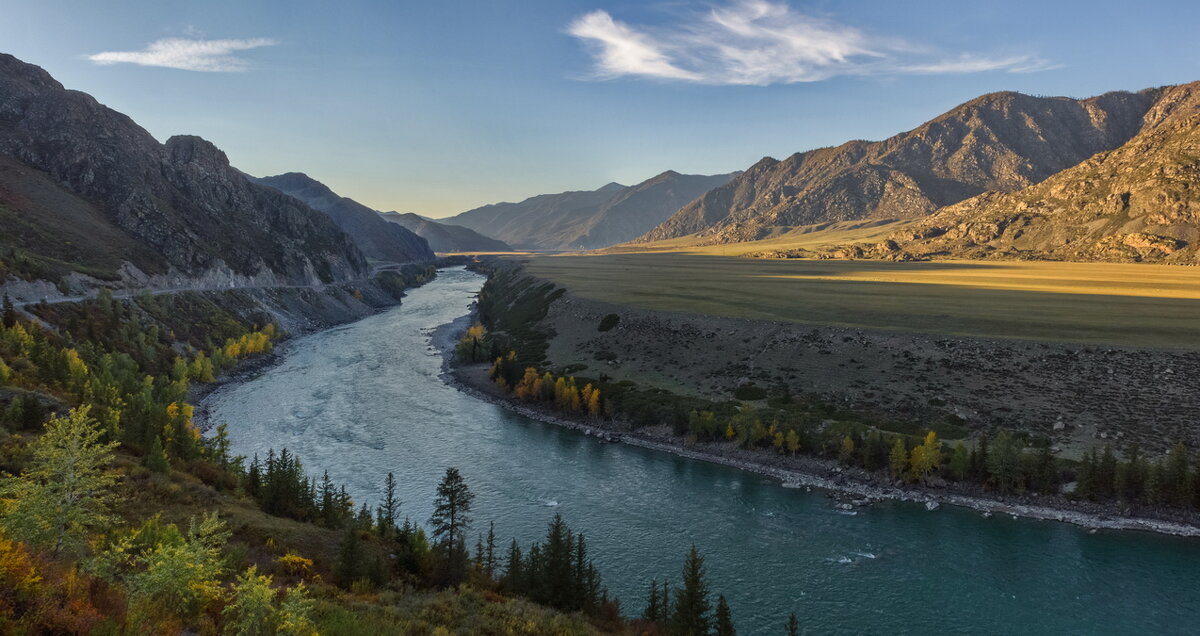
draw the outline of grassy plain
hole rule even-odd
[[[897,262],[742,258],[714,255],[715,246],[701,249],[682,248],[676,252],[543,256],[530,258],[530,272],[594,300],[651,309],[800,323],[983,337],[1179,349],[1200,349],[1200,268],[1143,264],[988,261]]]
[[[704,237],[693,235],[647,243],[627,243],[600,250],[604,253],[655,253],[664,252],[727,256],[738,256],[755,253],[801,249],[813,251],[834,246],[855,243],[879,242],[907,226],[912,221],[880,220],[862,220],[793,227],[757,241],[708,245]]]

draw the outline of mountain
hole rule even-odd
[[[394,211],[378,213],[384,220],[400,225],[424,238],[435,252],[505,252],[512,251],[511,247],[502,241],[486,237],[470,229],[455,225],[441,223],[412,213],[401,213]]]
[[[107,108],[85,93],[66,89],[42,69],[0,53],[0,237],[5,271],[22,275],[83,271],[98,278],[146,280],[157,275],[161,281],[203,277],[210,283],[307,284],[359,278],[370,273],[365,259],[350,239],[326,217],[291,197],[248,181],[213,144],[194,136],[175,136],[162,145],[127,116]]]
[[[1136,93],[1116,92],[1081,100],[1059,97],[1035,97],[1012,92],[990,93],[961,105],[923,125],[883,141],[850,141],[840,146],[797,153],[782,161],[766,157],[727,184],[688,204],[642,238],[645,242],[698,234],[715,243],[763,239],[795,226],[864,219],[916,219],[987,191],[1010,192],[1035,184],[1096,154],[1118,147],[1139,132],[1144,116],[1161,93],[1155,89]]]
[[[833,250],[847,255],[910,259],[936,257],[986,258],[991,257],[1073,260],[1153,261],[1200,264],[1200,82],[1155,91],[1156,100],[1144,115],[1141,131],[1122,146],[1096,155],[1033,186],[1009,193],[988,192],[944,209],[881,244]]]
[[[250,179],[257,183],[268,186],[302,201],[313,208],[327,214],[339,228],[351,237],[367,257],[377,260],[399,262],[422,262],[431,261],[435,258],[428,242],[405,227],[388,223],[379,217],[376,211],[351,199],[339,196],[322,183],[302,173],[290,172],[281,175]]]
[[[513,246],[540,249],[595,249],[634,239],[659,224],[686,203],[706,192],[727,183],[734,175],[683,175],[673,171],[668,171],[633,186],[610,183],[594,191],[576,191],[536,196],[517,203],[498,203],[477,208],[444,220],[502,240]]]

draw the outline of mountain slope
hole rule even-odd
[[[714,243],[763,239],[793,226],[863,219],[915,219],[988,190],[1013,191],[1041,181],[1100,152],[1117,147],[1136,134],[1159,92],[1151,90],[1137,93],[1116,92],[1084,100],[1035,97],[1009,92],[985,95],[964,104],[915,129],[880,142],[852,141],[840,146],[794,154],[782,161],[766,157],[729,183],[694,200],[641,239],[649,242],[700,233]]]
[[[220,280],[307,284],[357,278],[369,273],[360,250],[328,218],[290,197],[247,181],[212,143],[190,136],[175,136],[162,145],[129,118],[102,105],[85,93],[67,90],[42,69],[0,53],[0,154],[33,169],[99,211],[104,223],[130,239],[126,252],[142,254],[129,262],[149,270],[125,275],[164,274]],[[78,248],[83,251],[101,251],[109,249],[100,236],[88,236]],[[28,211],[48,208],[34,200],[25,204]],[[23,187],[8,187],[9,196]],[[0,228],[9,233],[14,226]]]
[[[384,220],[403,226],[426,240],[435,252],[503,252],[512,251],[511,247],[502,241],[489,238],[465,227],[441,223],[410,213],[401,213],[394,211],[378,213]]]
[[[518,203],[498,203],[477,208],[444,220],[502,240],[516,247],[530,247],[538,249],[597,249],[636,238],[667,218],[681,206],[713,188],[726,184],[733,175],[683,175],[673,171],[668,171],[629,188],[613,182],[595,191],[576,191],[535,196]]]
[[[302,173],[291,172],[274,176],[259,178],[249,177],[252,181],[273,188],[298,199],[315,209],[325,213],[347,234],[351,237],[367,257],[379,260],[399,262],[426,262],[435,259],[432,250],[424,239],[404,227],[387,223],[378,216],[377,212],[351,199],[339,196],[322,183]]]
[[[877,245],[839,251],[846,255],[904,258],[952,257],[973,258],[993,257],[1080,260],[1153,261],[1200,263],[1200,82],[1164,89],[1146,116],[1145,129],[1118,149],[1101,153],[1034,186],[1010,193],[987,193],[946,208],[920,223],[918,227]]]

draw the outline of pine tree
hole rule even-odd
[[[400,501],[396,496],[396,480],[393,473],[389,472],[385,481],[385,493],[383,501],[379,505],[377,511],[377,523],[379,535],[384,538],[395,536],[396,525],[401,505]]]
[[[715,636],[736,636],[736,630],[733,625],[729,606],[724,595],[719,595],[715,617]]]
[[[466,570],[465,534],[470,522],[469,515],[474,497],[458,470],[452,467],[447,470],[437,490],[435,501],[435,510],[429,521],[435,542],[443,556],[445,571],[444,583],[455,585],[462,580]]]
[[[704,561],[697,548],[693,545],[683,567],[682,576],[682,585],[675,593],[675,600],[671,620],[671,633],[683,636],[707,636],[710,627],[708,587],[705,575]]]
[[[510,546],[505,570],[505,574],[501,582],[504,589],[511,593],[522,593],[526,591],[525,579],[523,575],[523,567],[521,550],[517,541],[513,539]]]

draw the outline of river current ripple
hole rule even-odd
[[[458,466],[477,495],[473,528],[484,533],[492,520],[504,546],[514,536],[524,545],[541,537],[555,512],[585,534],[610,593],[622,599],[626,615],[640,615],[650,578],[678,580],[682,558],[694,542],[706,557],[711,588],[727,596],[741,634],[782,634],[788,612],[797,612],[807,633],[1196,633],[1200,628],[1200,541],[1134,533],[1089,533],[1061,523],[981,517],[977,512],[948,508],[930,512],[915,504],[885,502],[852,514],[834,508],[822,494],[787,489],[737,470],[599,440],[522,417],[454,390],[441,381],[441,356],[429,343],[432,330],[465,315],[484,278],[461,269],[448,269],[426,286],[411,290],[401,306],[357,322],[294,340],[274,367],[252,380],[222,387],[206,400],[213,422],[228,422],[234,452],[248,456],[287,447],[317,476],[325,469],[359,501],[377,502],[387,471],[397,474],[403,514],[423,523],[430,516],[435,487],[446,467]]]

